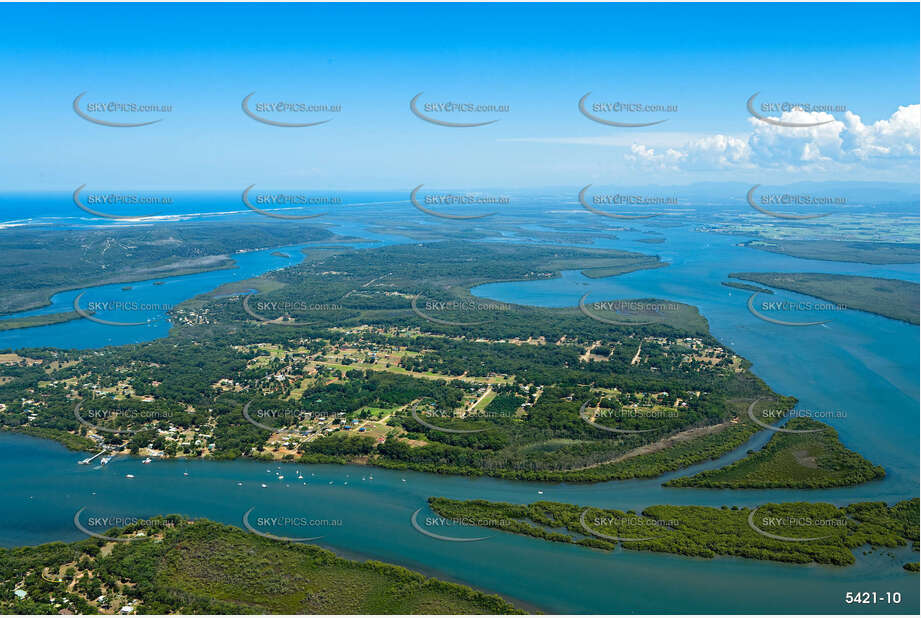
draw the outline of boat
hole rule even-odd
[[[132,474],[126,474],[125,477],[131,479],[136,477]]]
[[[304,477],[302,475],[298,475],[297,478],[298,480],[302,480]]]
[[[263,483],[261,485],[262,488],[267,488],[267,485]]]
[[[278,480],[283,480],[284,478],[284,476],[282,475],[277,476]]]
[[[152,460],[149,456],[142,461],[142,464],[148,464],[152,462]]]
[[[183,475],[185,476],[189,476],[189,473],[188,472],[184,472]]]
[[[242,486],[243,484],[242,482],[238,482],[237,485],[238,486]]]
[[[544,493],[542,490],[538,490],[538,492],[537,493],[541,495]]]

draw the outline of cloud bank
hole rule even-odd
[[[858,115],[848,111],[840,121],[827,112],[809,112],[798,110],[784,112],[778,119],[785,122],[804,124],[831,121],[826,124],[810,127],[792,127],[778,126],[753,118],[749,119],[753,131],[746,137],[718,134],[693,138],[678,146],[665,147],[646,143],[633,143],[625,155],[626,160],[643,169],[680,171],[735,170],[770,168],[800,171],[831,171],[852,168],[856,166],[881,167],[918,161],[921,138],[921,104],[901,106],[888,118],[865,125]]]

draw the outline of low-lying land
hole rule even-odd
[[[752,452],[746,457],[720,469],[704,471],[692,476],[673,479],[664,485],[673,487],[738,488],[823,488],[855,485],[885,477],[885,472],[882,467],[876,466],[858,454],[848,449],[840,442],[836,431],[829,426],[809,418],[797,417],[790,420],[782,429],[801,433],[777,432],[760,451]]]
[[[206,520],[190,521],[170,515],[111,531],[106,536],[125,539],[121,542],[92,538],[72,543],[54,543],[33,547],[0,549],[0,613],[21,614],[368,614],[499,614],[524,613],[498,596],[485,594],[469,587],[430,578],[404,568],[375,561],[359,562],[345,559],[318,547],[269,539]]]
[[[745,272],[743,273],[731,273],[729,277],[750,281],[815,297],[847,307],[918,325],[919,321],[919,284],[907,281],[882,278],[820,273],[787,273],[767,272],[761,273]]]
[[[555,542],[571,543],[597,549],[612,550],[619,546],[629,550],[658,552],[705,558],[729,556],[786,562],[847,565],[855,563],[853,549],[863,546],[897,548],[911,544],[917,552],[919,537],[919,502],[917,498],[888,505],[882,502],[863,502],[840,507],[825,503],[798,503],[764,504],[753,510],[745,507],[651,506],[639,513],[544,501],[523,505],[476,500],[462,501],[434,497],[429,499],[430,509],[450,521],[466,522]]]
[[[0,332],[10,330],[40,326],[44,326],[66,322],[77,319],[82,319],[81,315],[74,311],[69,311],[24,317],[0,320]],[[94,312],[86,312],[91,314]]]
[[[921,255],[918,244],[883,242],[816,240],[754,240],[741,244],[743,246],[794,257],[807,259],[875,264],[905,264],[918,263]]]
[[[695,307],[660,300],[610,301],[586,298],[579,306],[557,309],[507,304],[471,296],[468,289],[489,281],[536,280],[558,277],[561,270],[592,270],[651,264],[649,256],[610,250],[448,241],[426,245],[398,245],[369,249],[317,247],[306,250],[304,263],[236,286],[247,296],[202,295],[174,309],[170,337],[147,343],[86,351],[47,349],[21,350],[0,367],[0,420],[7,429],[61,436],[68,444],[89,439],[97,451],[127,452],[152,457],[260,458],[312,462],[351,462],[399,469],[532,480],[585,482],[655,476],[720,456],[740,446],[762,428],[745,414],[750,401],[763,399],[762,408],[792,406],[793,400],[774,393],[749,370],[749,363],[715,340]]]
[[[0,252],[5,257],[0,266],[0,315],[47,306],[53,294],[75,288],[180,275],[233,267],[232,253],[281,245],[333,239],[334,235],[324,229],[297,224],[282,226],[249,222],[251,223],[195,224],[127,227],[118,230],[93,228],[57,230],[51,229],[22,229],[13,234],[0,234]]]
[[[774,292],[772,290],[765,288],[748,284],[732,281],[721,282],[721,285],[732,288],[761,293],[768,294],[773,294]]]

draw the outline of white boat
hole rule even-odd
[[[238,482],[237,485],[238,486],[242,486],[243,484],[242,482]]]
[[[538,490],[538,492],[537,493],[542,495],[544,492],[542,490]]]
[[[136,477],[132,474],[126,474],[125,477],[131,479]]]
[[[152,460],[149,456],[142,461],[143,464],[148,464],[152,462]]]
[[[284,478],[284,476],[282,475],[277,476],[278,480],[283,480]]]
[[[185,476],[189,476],[189,473],[188,472],[184,472],[183,475]]]
[[[267,488],[267,485],[263,483],[262,485],[261,483],[261,487],[263,488]]]
[[[301,475],[299,475],[297,476],[298,480],[302,480],[304,477]]]

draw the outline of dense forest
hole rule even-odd
[[[173,515],[109,531],[108,535],[131,542],[110,542],[92,537],[75,543],[52,543],[35,547],[0,549],[0,613],[25,614],[56,614],[65,612],[84,614],[113,613],[128,605],[137,614],[495,614],[524,613],[496,595],[484,594],[468,587],[431,578],[397,566],[374,561],[360,562],[344,559],[318,547],[272,540],[206,520],[189,521]]]
[[[885,477],[885,472],[882,467],[874,465],[858,454],[848,449],[840,442],[836,431],[829,426],[809,418],[797,417],[784,424],[784,429],[804,433],[776,433],[761,450],[750,453],[744,458],[719,469],[703,471],[693,476],[674,479],[664,485],[672,487],[736,488],[817,488],[850,486]]]
[[[482,525],[547,540],[610,550],[620,545],[629,550],[662,552],[703,558],[730,556],[786,562],[849,565],[856,562],[852,550],[862,546],[896,548],[912,544],[917,552],[919,537],[919,502],[917,498],[888,505],[882,502],[862,502],[840,507],[825,503],[789,503],[760,505],[755,511],[743,507],[651,506],[638,513],[543,501],[525,505],[491,502],[482,500],[462,501],[434,497],[429,499],[430,508],[443,517],[455,520],[475,521]]]

